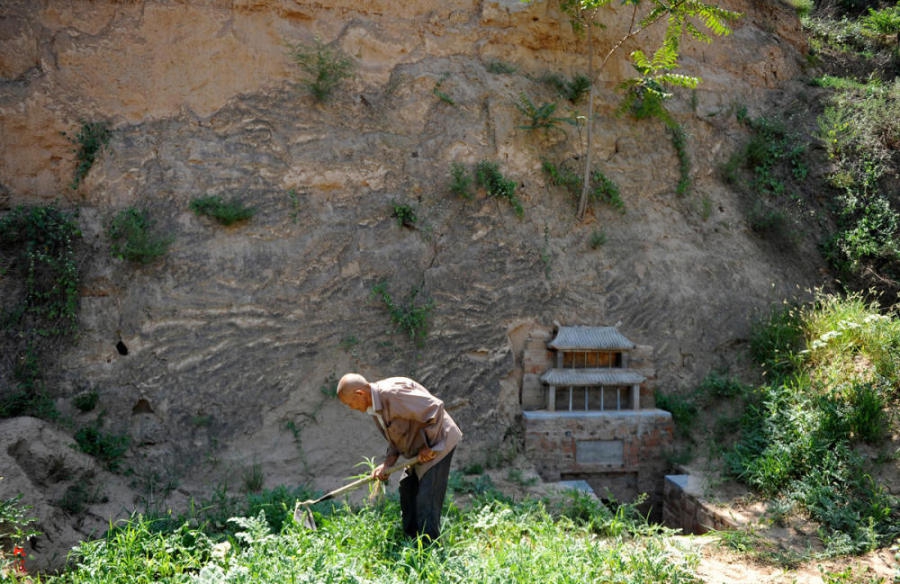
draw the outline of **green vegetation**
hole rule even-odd
[[[688,149],[688,137],[686,132],[665,107],[665,100],[672,96],[659,83],[648,80],[640,83],[625,84],[626,91],[623,101],[619,108],[620,112],[626,112],[637,120],[657,119],[663,122],[670,137],[671,142],[679,161],[679,181],[676,187],[676,195],[685,196],[689,193],[691,185],[690,175],[692,166]],[[682,86],[693,88],[697,86],[692,82],[686,82]]]
[[[501,198],[507,200],[513,208],[516,215],[521,218],[524,214],[524,209],[519,199],[515,194],[516,182],[503,176],[499,169],[499,165],[495,162],[484,160],[477,163],[475,170],[475,184],[480,187],[484,188],[490,197]]]
[[[576,74],[572,79],[568,79],[561,75],[557,74],[548,74],[541,77],[541,81],[556,89],[560,96],[575,104],[580,103],[590,91],[591,83],[590,79],[586,76],[582,74]]]
[[[114,471],[118,470],[122,459],[128,450],[130,440],[128,436],[107,433],[102,431],[99,422],[79,429],[74,436],[76,443],[81,451],[96,458],[104,464],[109,470]]]
[[[399,226],[403,227],[414,228],[418,220],[416,212],[410,205],[402,203],[394,202],[392,205],[392,212],[391,216],[396,219]]]
[[[885,305],[893,304],[900,296],[900,246],[896,243],[900,234],[900,194],[897,189],[896,154],[900,131],[900,86],[896,74],[900,56],[897,39],[900,31],[900,5],[890,1],[841,0],[824,5],[820,3],[803,14],[802,23],[809,40],[810,58],[825,74],[811,82],[827,91],[818,100],[818,138],[826,153],[825,184],[818,185],[819,194],[827,197],[827,208],[831,215],[828,222],[835,226],[824,245],[825,255],[844,283],[851,289],[877,291]]]
[[[802,512],[817,522],[829,555],[860,553],[885,545],[899,535],[900,502],[874,479],[873,461],[861,452],[861,445],[881,446],[892,424],[888,414],[900,401],[900,318],[896,313],[882,314],[875,305],[864,302],[859,296],[843,298],[821,294],[812,305],[786,306],[774,311],[754,329],[751,353],[765,369],[770,383],[745,394],[746,408],[740,420],[740,438],[724,455],[727,471],[773,501],[781,513]]]
[[[604,230],[594,230],[591,234],[589,241],[590,247],[595,250],[603,246],[607,241],[607,236]]]
[[[229,226],[235,223],[249,220],[255,213],[254,209],[246,206],[240,201],[236,199],[225,201],[221,197],[213,195],[209,195],[193,199],[190,203],[190,209],[198,215],[204,215],[212,218],[224,225]]]
[[[681,44],[684,37],[709,43],[713,37],[731,34],[730,23],[738,18],[739,14],[702,1],[667,3],[658,0],[626,2],[630,17],[615,19],[613,11],[609,10],[613,0],[566,0],[560,5],[575,30],[585,34],[584,50],[587,56],[587,71],[585,77],[588,88],[587,110],[583,118],[588,121],[586,128],[583,181],[576,214],[579,220],[584,219],[592,186],[590,172],[593,168],[593,135],[595,88],[593,81],[614,55],[626,45],[631,45],[644,37],[643,33],[663,21],[665,25],[661,43],[651,54],[637,48],[630,53],[631,61],[638,75],[622,85],[626,98],[651,99],[661,100],[668,96],[667,87],[680,87],[695,88],[700,79],[673,72],[678,69]],[[604,29],[606,38],[612,40],[611,48],[600,54],[599,63],[595,64],[594,30]],[[682,181],[679,185],[679,191],[687,192],[687,187],[683,185],[685,175],[682,162]],[[624,23],[624,28],[614,29],[607,24]],[[701,22],[706,30],[702,30],[695,22]]]
[[[745,146],[733,154],[724,167],[725,178],[732,185],[747,192],[752,200],[746,211],[748,222],[753,230],[761,235],[779,238],[788,238],[792,237],[793,208],[798,197],[797,190],[809,173],[805,147],[799,136],[789,133],[784,122],[764,117],[753,119],[747,116],[746,110],[742,109],[737,112],[738,119],[747,126],[751,135]]]
[[[699,559],[692,552],[672,553],[667,530],[646,523],[633,506],[623,505],[610,510],[591,498],[574,493],[558,500],[529,500],[517,503],[492,498],[490,493],[473,494],[473,505],[463,510],[450,503],[446,510],[444,527],[439,546],[404,538],[399,525],[399,503],[392,497],[375,506],[356,508],[324,502],[313,509],[318,530],[309,530],[294,523],[282,492],[274,501],[283,507],[271,506],[243,516],[233,516],[216,530],[213,523],[188,519],[182,522],[156,520],[138,515],[113,527],[102,539],[83,543],[77,548],[69,571],[41,580],[47,584],[67,584],[153,581],[160,584],[180,582],[428,582],[436,584],[455,582],[620,582],[625,583],[700,582],[692,573]]]
[[[506,75],[515,73],[517,69],[514,65],[498,60],[491,60],[484,66],[489,73],[496,74],[502,74]]]
[[[78,147],[75,149],[77,164],[71,186],[73,190],[78,188],[92,167],[98,155],[108,143],[111,137],[111,133],[108,123],[103,121],[97,122],[88,122],[84,121],[72,142]]]
[[[834,78],[824,78],[819,83],[834,90],[828,106],[819,119],[819,133],[833,167],[827,179],[837,192],[835,200],[839,228],[826,247],[826,253],[832,264],[845,276],[859,277],[869,270],[895,280],[900,275],[900,219],[896,205],[897,194],[889,185],[896,180],[893,170],[896,144],[900,143],[900,83],[886,85],[874,81],[864,84],[840,83]]]
[[[79,271],[77,266],[75,245],[81,234],[73,215],[52,206],[18,206],[0,220],[0,280],[5,279],[5,298],[0,313],[3,352],[10,356],[12,384],[0,389],[0,417],[31,415],[47,419],[55,418],[57,414],[54,404],[44,391],[42,373],[46,368],[46,359],[59,348],[59,341],[74,337],[77,333]]]
[[[320,39],[316,39],[312,44],[299,43],[291,48],[291,55],[302,71],[303,77],[302,82],[317,102],[324,102],[329,100],[339,85],[346,79],[352,76],[355,68],[354,61],[338,47],[323,43]]]
[[[414,287],[402,303],[396,303],[387,289],[387,281],[380,281],[372,288],[371,295],[381,299],[384,303],[389,313],[396,330],[405,333],[417,347],[422,347],[429,331],[429,324],[431,313],[434,308],[434,300],[424,295],[420,301],[421,288]]]
[[[36,522],[36,518],[28,517],[29,507],[21,503],[22,495],[20,494],[14,497],[0,500],[0,580],[6,581],[11,578],[15,581],[18,575],[24,573],[25,552],[24,547],[25,542],[29,537],[40,535],[38,531],[32,529],[28,526]]]
[[[448,78],[449,74],[444,74],[435,84],[433,90],[433,94],[445,103],[452,106],[456,106],[456,102],[451,96],[441,89],[444,81]]]
[[[601,171],[594,169],[590,176],[593,187],[589,190],[589,202],[605,203],[621,213],[625,214],[625,205],[620,193],[618,185]],[[542,163],[542,169],[551,184],[555,186],[561,186],[571,193],[577,202],[579,194],[582,190],[582,180],[579,174],[564,164],[557,165],[545,159]]]
[[[454,161],[451,165],[451,177],[450,190],[452,193],[465,199],[472,199],[474,195],[471,191],[472,179],[465,165]]]
[[[147,211],[130,207],[119,212],[112,220],[107,233],[111,243],[111,252],[113,257],[143,264],[148,264],[165,255],[173,239],[158,233],[154,230],[152,221]]]
[[[80,412],[88,412],[93,410],[96,406],[99,400],[99,396],[98,392],[92,390],[76,395],[73,399],[73,404]]]
[[[559,122],[570,121],[565,118],[553,117],[557,107],[557,103],[546,103],[536,106],[526,94],[522,93],[520,97],[519,101],[515,104],[518,110],[528,119],[528,123],[518,127],[522,129],[533,130],[543,130],[545,131],[557,128]]]

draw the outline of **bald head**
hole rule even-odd
[[[337,398],[344,404],[353,409],[364,412],[371,406],[371,390],[367,381],[363,376],[355,373],[347,373],[339,380],[337,388]]]

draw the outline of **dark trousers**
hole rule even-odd
[[[440,533],[441,513],[447,488],[453,450],[447,455],[431,468],[420,479],[412,468],[406,470],[399,484],[399,489],[403,529],[405,534],[410,537],[415,537],[419,534],[427,536],[436,541]]]

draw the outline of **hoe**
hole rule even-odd
[[[299,524],[303,524],[308,529],[315,530],[317,527],[310,507],[315,504],[331,499],[360,487],[376,479],[372,476],[368,476],[357,480],[344,486],[327,493],[315,500],[308,500],[296,503],[293,515],[294,521]],[[384,473],[388,476],[396,472],[410,467],[417,463],[417,459],[414,458],[388,468]]]

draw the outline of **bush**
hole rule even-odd
[[[108,236],[111,241],[111,252],[114,257],[142,264],[148,264],[165,255],[173,239],[159,234],[153,230],[153,223],[147,212],[132,207],[119,212],[113,219],[108,230]]]
[[[472,183],[472,179],[465,165],[457,162],[451,163],[451,179],[450,190],[452,193],[465,199],[472,199],[473,195],[470,189]]]
[[[524,214],[524,210],[521,203],[515,194],[516,185],[515,181],[510,180],[503,176],[499,169],[499,165],[495,162],[483,160],[476,165],[475,174],[475,181],[478,186],[486,189],[489,196],[493,197],[506,199],[512,206],[516,215],[521,218]]]
[[[76,432],[74,438],[80,450],[85,453],[98,459],[111,471],[118,470],[121,461],[128,449],[131,440],[125,435],[115,435],[102,432],[98,426],[86,426]]]
[[[73,190],[78,188],[92,167],[98,155],[108,143],[111,137],[111,132],[107,122],[102,121],[98,122],[83,122],[73,141],[77,146],[76,155],[77,164],[73,180],[70,186]]]
[[[1,364],[11,368],[13,382],[0,389],[0,417],[30,415],[46,419],[55,419],[58,415],[54,403],[44,392],[43,375],[52,352],[59,349],[59,341],[73,338],[78,332],[79,285],[80,277],[76,259],[76,241],[82,236],[73,215],[51,206],[18,206],[0,220],[0,267],[0,279],[5,279],[7,294],[0,309],[0,331],[2,335],[2,352],[8,359]]]
[[[399,226],[403,227],[414,228],[418,218],[414,209],[410,205],[394,202],[392,205],[392,217],[396,219]]]
[[[380,298],[386,306],[396,330],[406,333],[418,348],[423,346],[429,330],[429,319],[434,306],[434,301],[429,297],[425,297],[424,301],[417,300],[421,292],[420,288],[414,287],[405,300],[401,304],[396,303],[388,291],[386,281],[381,281],[374,286],[371,292],[372,296]]]
[[[576,104],[583,100],[590,90],[591,83],[590,78],[582,74],[577,74],[570,80],[559,74],[548,74],[542,77],[542,81],[557,90],[558,94],[571,102],[571,103]]]
[[[888,405],[897,398],[898,370],[897,348],[900,344],[900,322],[896,314],[880,314],[875,305],[868,305],[857,296],[843,298],[820,294],[812,304],[795,307],[779,307],[757,325],[751,342],[756,358],[778,374],[748,397],[752,398],[742,417],[740,439],[726,454],[725,461],[730,472],[767,497],[777,497],[803,509],[822,526],[822,536],[831,553],[856,553],[874,549],[899,535],[894,515],[900,511],[900,502],[872,479],[872,463],[857,453],[858,443],[881,444],[889,430]]]
[[[224,201],[220,196],[209,195],[197,198],[191,201],[190,206],[191,210],[198,215],[204,215],[212,218],[224,225],[229,226],[235,223],[249,220],[255,214],[255,210],[246,206],[236,198],[229,201]]]
[[[311,44],[298,44],[291,48],[291,55],[303,72],[303,83],[318,102],[325,102],[330,98],[337,87],[346,79],[352,76],[355,68],[354,61],[338,47],[329,46],[317,39]]]

